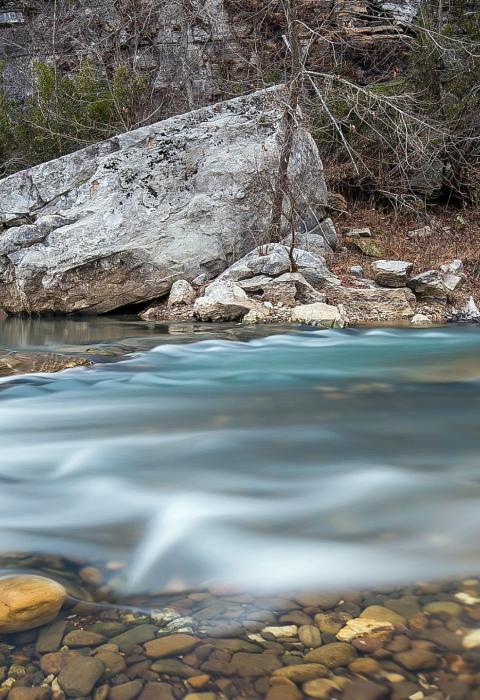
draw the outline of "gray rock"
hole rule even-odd
[[[78,656],[70,661],[60,672],[58,678],[58,682],[63,691],[70,697],[76,698],[88,696],[104,672],[105,668],[103,664],[97,659],[86,656]]]
[[[367,227],[362,228],[349,230],[345,235],[350,238],[372,238],[371,229]]]
[[[194,289],[187,280],[178,280],[172,285],[167,304],[170,307],[178,305],[187,305],[193,303],[196,297]]]
[[[193,309],[194,314],[199,320],[206,321],[230,321],[241,319],[251,310],[257,310],[261,315],[264,311],[263,305],[249,298],[242,288],[232,282],[224,281],[216,281],[207,287],[205,291],[205,295],[196,300]]]
[[[453,274],[458,275],[464,272],[464,268],[462,260],[458,259],[453,260],[440,266],[440,270],[445,273]]]
[[[331,218],[325,218],[319,225],[319,231],[325,240],[334,251],[337,247],[338,243],[338,238],[336,229],[333,222]],[[316,252],[313,249],[312,252]]]
[[[414,291],[416,295],[422,298],[432,298],[440,300],[446,300],[447,292],[444,282],[444,276],[437,270],[429,270],[413,277],[408,282],[408,286]]]
[[[144,624],[140,625],[136,625],[124,632],[111,638],[110,643],[117,645],[120,650],[125,652],[134,646],[153,640],[156,636],[158,629],[155,625],[149,624]]]
[[[271,277],[279,276],[290,271],[291,263],[288,247],[284,244],[276,243],[262,246],[251,251],[240,260],[232,265],[219,276],[218,281],[238,282],[261,275]],[[302,274],[309,284],[322,286],[327,280],[333,283],[336,279],[329,270],[323,257],[302,249],[294,248],[292,252],[294,262],[298,272]]]
[[[464,275],[459,275],[447,273],[443,278],[443,284],[448,292],[452,292],[463,283],[464,279]]]
[[[423,314],[418,313],[413,316],[411,320],[411,324],[415,326],[420,326],[420,327],[424,326],[424,327],[433,325],[431,318]]]
[[[39,654],[43,654],[56,651],[60,648],[66,628],[66,621],[63,619],[58,619],[49,625],[41,628],[36,644],[36,652]]]
[[[327,297],[330,303],[343,304],[350,323],[367,323],[386,322],[409,319],[415,314],[415,295],[407,288],[388,289],[384,288],[372,288],[332,287],[327,290]]]
[[[211,277],[223,271],[231,258],[242,254],[253,238],[263,240],[269,225],[269,205],[262,188],[255,187],[260,173],[272,171],[277,162],[282,124],[282,88],[272,88],[147,126],[0,180],[0,221],[10,225],[0,236],[5,239],[4,253],[0,258],[0,298],[6,312],[105,312],[128,304],[148,301],[166,294],[177,279],[193,280],[203,273]],[[315,211],[327,201],[321,163],[315,143],[307,132],[300,129],[295,140],[289,171],[292,189]],[[23,216],[34,220],[33,229],[13,225]],[[48,217],[57,217],[55,227],[46,233],[42,223]]]
[[[406,286],[407,278],[413,268],[413,263],[395,260],[378,260],[371,265],[374,271],[374,281],[381,286],[390,287],[402,287]]]
[[[364,270],[362,266],[358,265],[354,266],[349,267],[349,273],[354,276],[361,278],[364,277]]]
[[[433,232],[431,227],[427,225],[418,229],[412,230],[407,233],[408,237],[415,239],[425,239],[430,237]]]
[[[332,247],[320,233],[319,234],[315,228],[315,232],[303,233],[297,233],[295,236],[295,246],[296,248],[308,251],[322,257],[326,256],[331,257],[333,253]],[[287,236],[282,242],[288,249],[291,244],[291,237]]]
[[[291,321],[295,323],[299,323],[324,327],[329,328],[341,328],[345,326],[345,319],[338,307],[323,303],[317,303],[302,305],[295,307],[292,312]]]

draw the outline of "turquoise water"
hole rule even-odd
[[[120,361],[70,369],[58,374],[1,379],[0,388],[0,551],[60,553],[87,559],[120,558],[128,562],[126,573],[116,585],[130,591],[149,590],[177,578],[191,587],[213,579],[268,590],[314,585],[358,585],[478,573],[480,518],[480,332],[467,328],[300,331],[225,327],[215,330],[192,326],[158,327],[107,320],[84,322],[84,327],[35,325],[0,330],[0,345],[18,348],[82,349],[94,354],[99,340],[132,353]]]

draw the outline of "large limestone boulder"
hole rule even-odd
[[[381,286],[397,288],[406,286],[408,276],[413,268],[413,264],[409,262],[394,260],[379,260],[372,264],[375,282]]]
[[[316,302],[311,304],[301,305],[294,308],[292,313],[291,320],[294,323],[299,323],[318,326],[328,328],[343,328],[345,325],[345,318],[340,309],[336,306],[331,305],[319,302]]]
[[[51,622],[58,614],[66,598],[66,592],[63,586],[55,581],[41,576],[31,575],[13,575],[0,578],[0,634],[19,632],[32,629]]]
[[[177,279],[191,280],[204,273],[210,280],[265,237],[269,219],[269,208],[262,179],[276,168],[282,125],[282,88],[275,88],[188,113],[121,135],[91,147],[13,175],[0,181],[0,258],[0,305],[8,312],[104,312],[129,304],[151,300],[166,294]],[[290,167],[291,187],[309,210],[306,219],[317,225],[316,212],[322,215],[326,194],[321,162],[314,141],[306,131],[300,129],[295,140]]]

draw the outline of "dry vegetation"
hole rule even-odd
[[[357,203],[346,213],[336,217],[335,221],[339,234],[345,234],[353,228],[370,227],[373,236],[381,245],[385,253],[385,258],[408,261],[414,263],[414,274],[436,268],[453,259],[463,260],[466,277],[465,283],[456,294],[460,302],[472,294],[476,299],[480,298],[480,208],[468,209],[453,209],[449,207],[437,207],[430,213],[418,214],[406,211],[392,212],[374,208],[365,203]],[[352,265],[362,265],[368,278],[370,264],[374,259],[364,255],[354,248],[347,245],[333,260],[332,270],[347,283],[355,279],[347,272]],[[407,233],[427,225],[431,227],[433,233],[427,238],[410,238]]]

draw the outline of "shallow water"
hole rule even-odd
[[[479,423],[480,333],[464,328],[320,331],[229,326],[213,330],[187,324],[169,327],[99,318],[92,321],[10,321],[0,326],[0,347],[78,351],[100,359],[105,347],[132,354],[119,361],[79,367],[54,375],[31,375],[0,380],[0,551],[56,553],[88,561],[123,560],[128,564],[112,582],[121,593],[159,590],[175,583],[192,588],[216,579],[263,592],[304,587],[358,586],[475,574],[479,571],[480,441]]]

